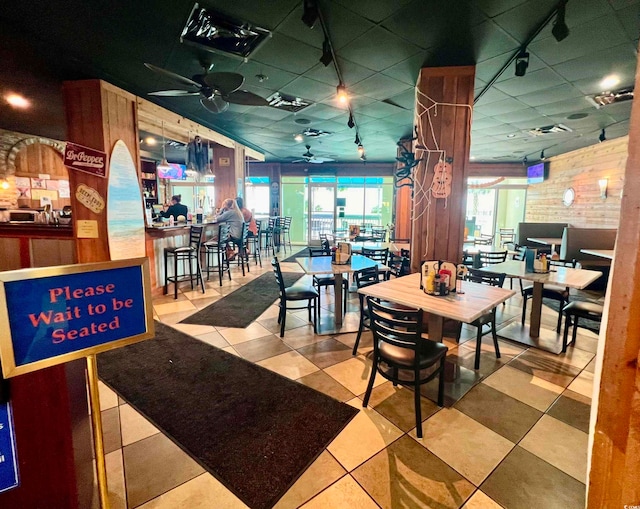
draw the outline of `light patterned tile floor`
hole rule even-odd
[[[584,506],[584,473],[586,469],[586,418],[592,393],[595,336],[588,334],[564,355],[556,356],[501,340],[502,359],[497,362],[489,336],[482,341],[482,368],[468,385],[475,386],[453,408],[439,409],[432,400],[422,397],[423,439],[416,439],[412,389],[393,386],[378,374],[369,407],[362,410],[362,399],[370,374],[372,343],[371,332],[364,332],[356,357],[349,355],[356,335],[321,336],[314,334],[304,311],[288,313],[286,336],[279,338],[277,306],[270,306],[246,329],[178,324],[181,320],[271,269],[266,256],[261,269],[252,265],[250,276],[242,278],[238,267],[232,268],[232,281],[208,282],[205,296],[186,285],[176,301],[169,295],[154,299],[155,317],[204,342],[273,370],[359,408],[360,412],[322,453],[276,505],[277,509],[311,508],[316,509],[421,507],[484,508],[539,507],[539,496],[548,504],[571,508]],[[138,412],[101,383],[101,408],[111,424],[105,434],[121,433],[121,447],[108,454],[109,494],[113,508],[173,509],[178,508],[245,508],[245,504],[212,476],[196,465]],[[472,333],[463,335],[462,344],[451,343],[449,353],[464,367],[475,351],[475,341],[465,341]],[[521,300],[516,296],[501,312],[507,322],[519,321]],[[543,323],[553,329],[558,312],[543,306]],[[505,412],[518,415],[516,421],[504,424],[495,414],[504,406]],[[332,291],[323,293],[323,306],[334,302]],[[464,368],[454,366],[451,376],[463,376]],[[283,269],[299,271],[297,264],[282,263]],[[531,467],[543,473],[530,477]],[[162,464],[148,465],[149,458]]]

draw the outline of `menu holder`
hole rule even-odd
[[[534,263],[536,259],[537,253],[537,249],[526,248],[525,255],[525,272],[530,273],[535,272],[534,267]]]

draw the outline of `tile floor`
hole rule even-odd
[[[359,413],[280,500],[276,509],[311,508],[494,508],[555,507],[567,509],[584,507],[588,428],[593,379],[593,348],[598,336],[581,329],[580,342],[566,354],[557,356],[501,340],[502,359],[496,359],[490,339],[482,343],[481,370],[473,371],[474,328],[464,327],[461,344],[449,341],[445,409],[435,405],[435,384],[427,384],[423,391],[422,406],[424,438],[416,438],[412,392],[377,377],[369,408],[362,409],[362,401],[370,371],[371,334],[365,332],[356,357],[351,356],[355,333],[332,337],[315,335],[303,312],[288,314],[285,338],[278,337],[276,305],[269,308],[246,329],[178,324],[184,318],[271,269],[266,259],[262,269],[255,267],[244,277],[234,269],[232,282],[225,280],[221,288],[212,278],[205,293],[182,291],[177,300],[165,296],[154,300],[155,318],[211,345],[245,358],[360,409]],[[244,508],[244,504],[129,405],[101,383],[101,402],[104,422],[110,497],[113,509]],[[519,300],[515,297],[497,313],[502,326],[519,319]],[[555,312],[545,307],[542,317],[551,329],[555,325]],[[330,293],[322,298],[323,306],[333,305]],[[297,264],[283,264],[283,270],[298,271]],[[349,308],[357,310],[357,297],[353,298]]]

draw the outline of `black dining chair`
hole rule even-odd
[[[556,331],[559,335],[561,331],[563,312],[563,308],[569,303],[570,295],[570,288],[565,286],[550,284],[544,284],[542,291],[542,298],[557,301],[559,304],[558,317]],[[525,322],[527,305],[527,301],[533,297],[533,286],[521,286],[521,292],[523,299],[523,307],[521,321],[523,326]],[[576,259],[568,260],[561,259],[555,260],[548,259],[549,267],[562,267],[575,268],[577,263]]]
[[[335,276],[332,274],[315,274],[313,277],[313,286],[317,288],[319,294],[318,301],[318,318],[320,315],[320,288],[323,287],[327,288],[330,287],[335,287]],[[308,247],[309,257],[330,256],[330,250],[328,246],[327,241],[323,241],[324,245],[321,247]],[[342,281],[343,305],[344,313],[346,313],[348,296],[348,280],[344,277]]]
[[[508,254],[507,250],[502,251],[479,251],[479,258],[481,267],[485,267],[506,261],[507,254]]]
[[[439,376],[437,404],[441,407],[444,401],[444,370],[446,356],[448,349],[444,344],[422,338],[423,313],[421,310],[399,310],[380,302],[371,297],[367,297],[367,301],[374,346],[371,373],[362,406],[367,408],[377,373],[395,384],[413,385],[417,438],[422,438],[422,421],[420,400],[421,396],[420,386]],[[420,372],[438,364],[438,368],[423,377]],[[412,380],[407,381],[405,377],[400,378],[400,371],[413,374]]]
[[[318,312],[319,308],[318,303],[319,295],[317,290],[311,286],[301,285],[295,284],[289,287],[285,287],[280,265],[276,256],[271,261],[276,281],[279,287],[279,297],[280,295],[278,323],[280,324],[280,337],[284,336],[286,321],[286,313],[288,309],[308,309],[308,320],[313,323],[314,333],[317,333]],[[303,307],[288,307],[287,302],[292,301],[297,302],[307,300],[307,305]],[[313,310],[313,320],[312,317],[312,308]]]
[[[577,330],[580,318],[587,319],[601,324],[603,313],[603,306],[592,302],[578,301],[572,301],[564,307],[563,312],[565,315],[565,325],[563,335],[563,340],[562,353],[566,352],[568,344],[568,330],[573,322],[573,327],[571,344],[575,344],[577,337]]]
[[[245,265],[246,267],[246,271],[250,273],[250,268],[248,250],[247,244],[248,234],[248,229],[249,223],[245,222],[242,228],[241,239],[236,239],[232,238],[230,239],[236,248],[238,252],[236,258],[238,265],[240,265],[242,269],[242,275],[245,276]]]
[[[260,248],[261,222],[257,221],[256,226],[257,230],[255,235],[248,235],[246,244],[248,252],[247,254],[248,256],[253,255],[254,263],[262,268]]]
[[[210,272],[217,269],[220,286],[222,286],[223,274],[227,273],[231,282],[231,276],[230,265],[226,253],[226,249],[229,238],[229,231],[230,225],[227,223],[219,223],[217,238],[214,238],[204,243],[206,263],[206,268],[207,280],[210,280]]]
[[[389,248],[369,248],[363,247],[361,254],[366,257],[377,262],[381,265],[387,266],[389,259]],[[388,271],[382,272],[381,270],[380,275],[385,279],[389,279],[390,274]]]
[[[372,267],[363,269],[354,273],[355,281],[358,289],[379,283],[379,273],[377,265]],[[356,355],[362,333],[365,328],[369,328],[369,313],[364,294],[358,293],[360,309],[359,325],[357,334],[352,353],[352,355]]]
[[[491,332],[495,350],[496,358],[501,358],[496,329],[496,309],[495,306],[492,310],[473,321],[469,324],[477,328],[476,341],[476,348],[474,366],[475,371],[480,368],[480,356],[481,352],[482,338],[486,333]],[[505,273],[494,273],[476,269],[470,268],[467,274],[467,280],[473,282],[502,288],[505,278]],[[489,324],[489,330],[485,332],[482,327]],[[459,343],[459,334],[457,340]]]

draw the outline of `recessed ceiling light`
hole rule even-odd
[[[302,134],[296,134],[294,137],[295,141],[300,142],[302,142],[304,138],[303,138]]]
[[[24,97],[18,94],[12,93],[5,95],[5,100],[12,106],[16,108],[24,109],[29,107],[31,102]]]
[[[567,119],[572,120],[577,120],[582,119],[588,117],[588,113],[575,113],[566,117]]]
[[[305,118],[298,118],[294,120],[294,122],[300,125],[307,125],[311,123],[311,122],[309,119]]]
[[[507,138],[513,138],[517,135],[513,133],[509,134],[508,133]]]
[[[152,145],[152,146],[157,144],[157,140],[155,138],[151,137],[147,137],[146,139],[145,137],[145,141],[148,145]]]
[[[603,91],[607,91],[610,90],[616,86],[620,83],[620,79],[618,75],[613,74],[608,76],[607,76],[600,82],[600,86]]]

